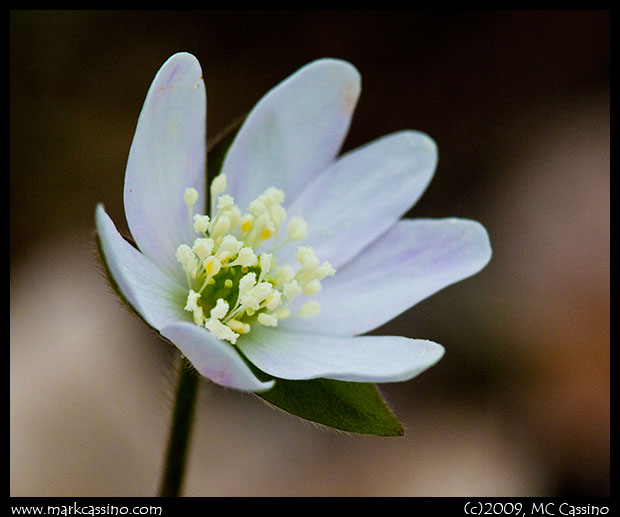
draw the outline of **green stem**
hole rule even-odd
[[[189,362],[185,357],[181,357],[178,382],[173,417],[160,492],[160,497],[179,497],[187,460],[187,454],[200,378]]]

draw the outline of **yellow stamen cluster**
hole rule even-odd
[[[220,175],[211,183],[211,193],[216,209],[213,217],[192,213],[199,193],[193,188],[186,189],[184,196],[192,230],[200,235],[191,246],[182,243],[177,249],[176,256],[186,274],[189,290],[185,310],[191,312],[195,323],[206,328],[217,337],[235,344],[239,336],[250,332],[252,323],[275,327],[281,319],[293,316],[311,317],[319,312],[321,306],[314,300],[307,301],[292,315],[289,305],[300,295],[310,296],[320,291],[322,279],[335,274],[334,268],[326,261],[321,264],[313,248],[299,246],[296,257],[299,264],[295,271],[290,265],[277,266],[273,252],[292,241],[302,241],[306,236],[308,224],[300,217],[292,217],[286,228],[286,237],[278,243],[279,232],[286,219],[286,212],[283,206],[284,192],[271,186],[249,205],[247,213],[242,213],[229,195],[225,194],[226,176]],[[271,251],[256,254],[256,250],[267,241],[273,241]]]

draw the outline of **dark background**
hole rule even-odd
[[[209,386],[203,390],[187,491],[192,495],[601,495],[609,494],[609,172],[610,20],[608,11],[239,11],[10,11],[10,165],[11,347],[11,494],[16,495],[150,495],[156,491],[167,430],[172,354],[168,345],[148,332],[113,300],[91,257],[94,207],[100,200],[121,229],[125,227],[122,205],[124,167],[139,111],[155,72],[172,53],[188,50],[200,59],[206,83],[209,139],[252,106],[265,92],[307,62],[320,57],[338,57],[352,62],[362,74],[362,93],[344,150],[400,129],[421,129],[439,143],[439,167],[429,188],[409,217],[465,217],[481,221],[489,231],[495,255],[485,271],[428,299],[379,331],[431,339],[446,346],[446,356],[436,367],[408,383],[382,386],[384,394],[408,428],[406,438],[385,441],[326,432],[268,408],[250,396]]]

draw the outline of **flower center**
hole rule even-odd
[[[306,222],[300,217],[292,217],[286,226],[286,237],[279,241],[280,231],[286,220],[286,212],[283,206],[284,192],[271,186],[249,205],[247,213],[242,214],[231,196],[225,194],[227,177],[219,174],[211,184],[211,196],[218,201],[214,217],[193,213],[193,208],[198,198],[198,192],[192,188],[185,189],[184,198],[192,231],[200,234],[191,247],[184,243],[177,248],[176,257],[185,272],[189,289],[185,310],[191,312],[195,323],[206,328],[219,338],[235,344],[239,335],[249,333],[253,324],[276,327],[279,320],[290,317],[311,317],[319,312],[320,306],[316,300],[307,300],[294,314],[290,308],[291,302],[300,296],[310,296],[320,291],[322,279],[335,274],[335,269],[326,261],[320,264],[313,247],[298,246],[296,257],[299,264],[296,271],[289,265],[277,265],[273,253],[290,242],[304,240],[307,232]],[[257,254],[257,248],[271,245],[270,251]]]

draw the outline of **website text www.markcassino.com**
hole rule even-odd
[[[162,506],[119,506],[107,504],[105,505],[79,505],[75,502],[73,505],[45,506],[11,506],[11,515],[34,516],[67,516],[71,515],[106,516],[133,516],[137,515],[144,516],[162,516]]]

